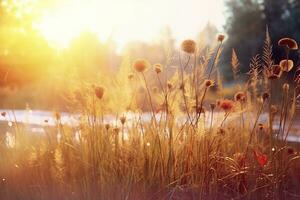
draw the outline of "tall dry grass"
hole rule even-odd
[[[177,56],[180,64],[172,76],[166,72],[171,63],[151,65],[146,59],[137,59],[132,64],[133,69],[129,71],[130,58],[125,58],[119,74],[115,77],[104,77],[92,86],[83,82],[72,86],[73,95],[70,99],[70,111],[80,113],[80,125],[76,127],[63,126],[57,112],[55,127],[45,126],[45,136],[29,135],[26,131],[26,126],[14,125],[12,136],[14,144],[9,146],[1,145],[0,156],[0,186],[0,199],[14,200],[19,199],[43,199],[47,200],[60,199],[84,200],[103,199],[299,199],[300,176],[299,145],[288,143],[287,139],[293,125],[299,94],[299,74],[297,69],[294,77],[295,81],[288,81],[287,77],[291,67],[286,64],[277,65],[273,64],[271,38],[267,31],[262,57],[258,55],[251,59],[248,81],[238,86],[239,90],[234,96],[225,98],[224,89],[218,64],[225,39],[223,35],[218,36],[216,45],[208,50],[192,40],[184,41]],[[278,44],[287,51],[287,57],[282,60],[289,60],[289,52],[295,48],[296,41],[286,38]],[[235,79],[239,79],[239,65],[237,53],[233,50],[231,63]],[[276,102],[273,97],[278,90],[282,96],[281,102]],[[106,115],[113,115],[116,120],[106,121]],[[151,114],[147,121],[144,115],[145,110]],[[282,84],[281,88],[274,88],[274,84]],[[141,107],[141,98],[147,106]],[[3,138],[2,144],[7,144],[7,138]],[[154,89],[152,82],[157,83]]]

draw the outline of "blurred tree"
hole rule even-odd
[[[266,27],[268,27],[273,44],[274,63],[278,63],[283,56],[283,50],[277,46],[277,41],[283,37],[291,37],[300,42],[300,0],[228,0],[226,3],[228,10],[228,20],[225,29],[229,35],[226,43],[224,59],[226,63],[230,63],[232,48],[235,48],[241,64],[241,71],[245,72],[249,70],[249,60],[257,54],[261,53],[264,37]],[[292,57],[295,62],[298,60],[297,52],[293,52]],[[226,73],[227,78],[231,77],[230,73]],[[229,66],[225,71],[230,71]]]

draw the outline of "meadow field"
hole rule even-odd
[[[26,123],[18,123],[12,112],[5,111],[1,112],[2,130],[9,129],[9,134],[1,135],[0,164],[0,199],[11,200],[52,200],[56,199],[77,200],[120,199],[300,199],[300,164],[299,143],[287,140],[290,134],[297,135],[293,127],[298,124],[297,113],[299,96],[300,72],[294,61],[289,58],[289,53],[298,49],[297,41],[290,38],[283,38],[273,44],[267,31],[262,54],[252,58],[246,81],[240,81],[239,62],[236,52],[232,53],[231,63],[233,76],[236,81],[229,91],[223,86],[219,62],[226,39],[225,35],[218,35],[214,44],[207,50],[193,40],[184,40],[177,51],[178,66],[172,66],[168,63],[154,63],[143,58],[135,58],[125,62],[127,71],[121,67],[116,79],[107,77],[88,84],[83,81],[70,87],[69,94],[64,97],[68,103],[68,113],[77,115],[75,125],[63,123],[60,111],[55,111],[52,118],[43,118],[43,134],[31,134]],[[277,45],[287,53],[278,64],[273,62],[272,45]]]

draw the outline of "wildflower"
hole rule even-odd
[[[289,90],[289,85],[290,84],[286,83],[284,84],[283,85],[283,90],[286,94]]]
[[[234,100],[240,102],[244,102],[246,98],[246,96],[244,92],[237,92],[234,96]]]
[[[259,165],[262,167],[264,167],[266,165],[267,161],[267,155],[264,154],[257,150],[254,150],[254,156],[255,156],[257,160]]]
[[[94,90],[95,92],[95,96],[96,94],[97,98],[101,100],[102,99],[104,94],[105,88],[101,86],[96,86]]]
[[[219,34],[217,39],[219,42],[223,42],[224,38],[225,40],[225,35],[221,34]]]
[[[189,40],[184,40],[181,45],[181,47],[182,51],[187,52],[185,53],[191,54],[195,52],[196,48],[196,44],[193,40],[187,39]]]
[[[290,69],[292,69],[294,65],[292,60],[281,60],[279,65],[282,71],[288,72],[292,70]]]
[[[182,85],[181,83],[179,89],[184,91],[185,87],[185,86],[183,82]]]
[[[234,106],[234,102],[232,100],[224,99],[225,100],[221,100],[219,104],[220,108],[221,108],[226,112],[228,112],[232,110]]]
[[[215,103],[211,103],[210,106],[211,110],[214,110],[216,106],[216,104]]]
[[[287,48],[292,50],[296,50],[298,49],[298,45],[296,41],[294,39],[288,38],[283,38],[279,40],[278,43],[279,46],[287,47]]]
[[[108,131],[110,128],[110,124],[105,124],[105,129]]]
[[[208,87],[206,88],[210,87],[214,85],[214,82],[213,81],[208,79],[209,80],[205,80],[205,82],[204,82],[206,87]]]
[[[138,72],[144,72],[150,65],[150,64],[147,60],[143,59],[136,59],[133,64],[133,68]]]
[[[162,65],[160,64],[155,64],[154,67],[155,72],[158,74],[162,72]]]
[[[282,70],[280,66],[281,65],[274,65],[269,69],[267,69],[266,74],[267,78],[270,79],[276,79],[280,78],[282,74]]]
[[[124,115],[120,117],[121,124],[124,125],[126,121],[126,115],[125,117]]]
[[[128,79],[131,80],[134,78],[134,74],[133,73],[129,73],[128,75]]]
[[[1,112],[1,116],[4,117],[6,116],[6,112]]]
[[[266,92],[264,93],[263,93],[262,97],[263,101],[266,101],[270,96],[270,94]]]

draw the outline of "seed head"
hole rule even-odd
[[[221,109],[222,109],[226,112],[228,112],[232,110],[234,106],[234,102],[231,100],[225,99],[220,101],[220,105],[219,105]]]
[[[292,69],[294,65],[292,60],[287,60],[289,61],[285,60],[281,60],[279,65],[280,65],[281,70],[287,72],[291,71],[291,69]]]
[[[158,74],[162,72],[162,65],[160,64],[155,64],[154,67],[155,72]]]
[[[144,72],[150,65],[150,64],[147,60],[143,59],[136,59],[133,64],[133,68],[138,72]]]
[[[206,87],[208,87],[206,88],[210,87],[214,85],[214,82],[213,81],[208,79],[209,80],[205,80],[205,82],[204,82]]]
[[[234,96],[234,100],[240,102],[244,102],[246,100],[246,96],[244,92],[237,92]]]
[[[211,103],[210,106],[211,110],[214,110],[216,106],[216,104],[215,103]]]
[[[194,53],[196,49],[196,45],[195,41],[188,39],[189,40],[184,40],[181,45],[181,47],[182,51],[183,51],[189,54],[193,54]]]
[[[101,100],[103,97],[105,90],[105,88],[101,86],[95,86],[94,92],[95,90],[95,96],[96,94],[97,98]]]
[[[272,80],[280,78],[282,74],[282,70],[280,66],[281,65],[274,65],[269,69],[267,69],[266,74],[267,78]]]
[[[126,121],[126,115],[125,117],[124,115],[120,117],[120,121],[122,125],[124,125]]]
[[[128,75],[128,79],[131,80],[134,78],[134,74],[133,73],[129,73]]]
[[[1,112],[1,116],[4,117],[6,116],[6,112]]]
[[[266,92],[264,92],[262,96],[263,101],[266,101],[270,96],[270,94]]]
[[[219,34],[217,39],[219,42],[223,42],[224,38],[225,40],[225,35],[221,34]]]
[[[294,39],[288,38],[283,38],[279,40],[278,43],[279,46],[287,47],[287,48],[292,50],[296,50],[298,49],[298,45],[296,41]]]
[[[105,124],[105,129],[108,131],[110,128],[110,124]]]

